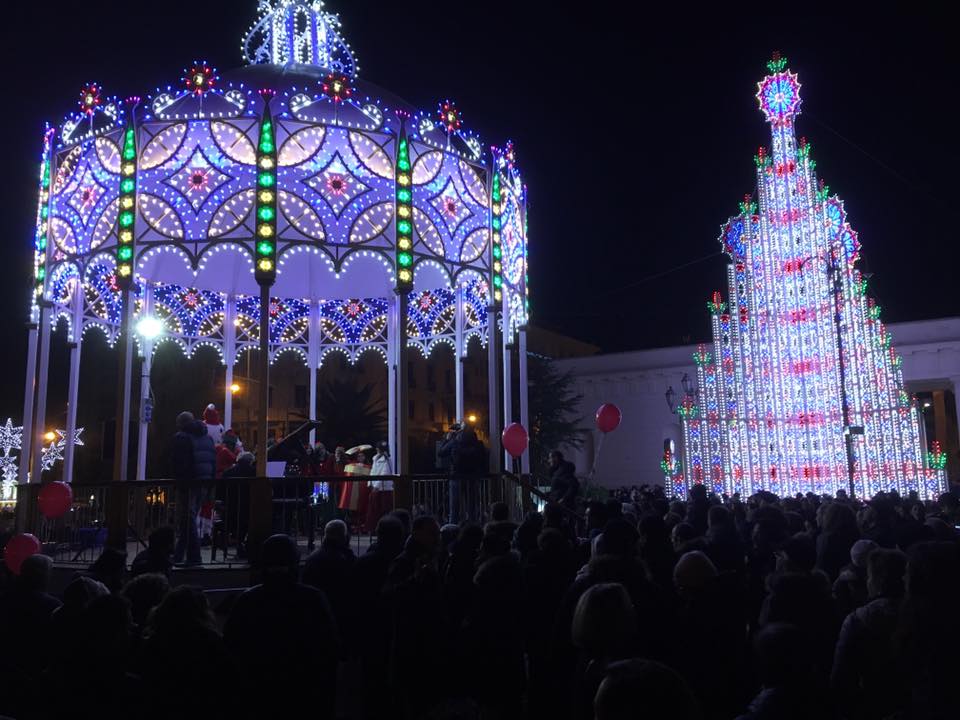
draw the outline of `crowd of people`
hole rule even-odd
[[[254,454],[245,450],[235,430],[225,427],[215,406],[210,403],[198,420],[189,410],[178,414],[170,453],[171,475],[175,481],[176,537],[173,563],[187,567],[202,565],[201,546],[211,542],[218,503],[229,497],[235,510],[227,514],[225,531],[237,549],[237,558],[244,559],[247,555],[246,540],[249,511],[249,487],[229,481],[256,477],[256,459]],[[283,461],[285,474],[299,476],[336,477],[371,477],[368,482],[315,483],[315,495],[331,496],[339,512],[355,529],[372,532],[380,518],[393,508],[393,482],[383,476],[392,476],[393,470],[387,443],[382,441],[378,446],[360,445],[348,449],[338,445],[331,454],[321,441],[312,445],[300,438],[301,433],[294,433],[278,442],[272,439],[267,443],[268,460]]]
[[[371,546],[359,556],[351,549],[349,525],[338,519],[326,523],[320,547],[303,560],[293,539],[275,534],[264,543],[257,583],[245,591],[225,594],[171,586],[173,530],[159,530],[129,568],[122,552],[108,551],[89,570],[73,579],[58,598],[48,593],[51,560],[38,554],[24,561],[19,577],[6,579],[0,599],[0,625],[5,643],[1,671],[0,714],[18,718],[61,716],[183,718],[314,716],[356,718],[552,718],[614,720],[633,718],[776,720],[805,718],[935,720],[958,717],[955,689],[960,641],[960,504],[952,493],[930,503],[888,492],[865,502],[840,496],[719,498],[696,486],[685,501],[666,498],[658,487],[618,491],[605,501],[577,502],[560,486],[543,510],[513,522],[502,502],[491,506],[486,524],[440,525],[430,516],[395,510],[379,519]],[[555,475],[567,476],[560,455],[552,461]]]

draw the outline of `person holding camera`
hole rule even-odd
[[[477,479],[483,468],[484,449],[472,428],[456,423],[451,427],[439,452],[440,459],[444,461],[450,473],[449,496],[449,523],[459,524],[461,520],[461,510],[465,510],[467,518],[479,522],[477,490]]]

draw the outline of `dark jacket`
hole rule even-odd
[[[207,433],[205,424],[200,421],[196,421],[185,430],[177,432],[174,437],[173,458],[174,478],[180,482],[213,479],[215,475],[216,461],[216,452],[214,443]]]
[[[256,467],[254,463],[237,461],[238,462],[228,469],[223,472],[223,479],[249,478],[256,477]]]
[[[130,574],[132,578],[142,574],[151,573],[159,573],[169,576],[172,569],[172,559],[169,553],[165,550],[160,550],[149,547],[136,555],[131,565]]]
[[[302,575],[303,583],[321,590],[326,595],[334,615],[340,635],[344,638],[354,637],[356,614],[356,598],[354,573],[356,558],[351,549],[325,539],[318,548],[306,558]]]
[[[569,507],[575,504],[580,488],[579,482],[575,475],[575,466],[569,461],[561,460],[556,467],[551,470],[550,477],[551,486],[550,497],[552,501],[560,503]]]
[[[814,718],[826,720],[836,717],[825,701],[826,694],[819,688],[810,684],[797,683],[792,686],[781,686],[763,689],[750,703],[746,713],[740,716],[737,720],[808,720]]]
[[[837,643],[830,683],[842,708],[850,718],[883,718],[896,705],[900,681],[894,656],[893,636],[897,628],[900,606],[899,600],[881,597],[850,613],[843,623]]]
[[[485,450],[472,429],[466,427],[444,442],[439,451],[440,457],[448,462],[454,473],[460,475],[478,474],[482,472],[485,459]]]
[[[311,717],[334,718],[336,703],[336,668],[341,655],[341,643],[332,611],[324,593],[310,586],[278,578],[267,583],[255,586],[242,593],[231,610],[224,629],[224,639],[239,668],[239,680],[248,688],[263,689],[251,694],[246,717],[292,717],[304,708],[301,688],[311,688]]]

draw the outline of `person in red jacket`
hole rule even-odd
[[[222,442],[216,446],[216,478],[222,477],[224,471],[232,467],[235,463],[239,454],[238,443],[239,439],[233,429],[227,429],[222,436]]]

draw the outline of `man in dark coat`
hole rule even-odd
[[[570,510],[575,510],[577,497],[581,486],[575,475],[575,466],[570,462],[564,459],[562,452],[555,450],[549,454],[550,479],[551,483],[550,500],[558,503]]]
[[[393,716],[410,720],[426,716],[450,689],[451,653],[450,643],[451,633],[448,624],[442,584],[438,568],[439,526],[431,516],[420,516],[413,522],[412,531],[403,551],[393,562],[388,573],[385,592],[387,602],[393,611],[389,676],[395,702]],[[425,691],[425,678],[429,678],[430,693]]]
[[[137,554],[131,565],[130,573],[132,577],[149,573],[160,573],[168,577],[173,566],[170,557],[175,545],[175,535],[173,527],[162,527],[153,531],[148,538],[148,547],[144,550]]]
[[[250,483],[245,479],[256,477],[255,456],[249,452],[241,452],[238,457],[235,465],[223,473],[224,489],[226,500],[226,527],[228,535],[236,539],[237,559],[247,558],[246,539],[250,512],[249,507]]]
[[[186,553],[186,565],[197,565],[201,564],[200,544],[196,518],[200,503],[202,483],[213,481],[215,475],[216,453],[213,441],[208,434],[205,424],[195,420],[190,412],[181,412],[177,418],[178,431],[174,437],[172,457],[173,474],[177,484],[176,508],[178,537],[174,553],[174,564],[182,564]]]
[[[326,525],[320,547],[308,556],[304,564],[302,579],[303,583],[319,589],[325,593],[333,611],[341,637],[345,640],[354,638],[356,602],[354,572],[356,558],[349,545],[349,535],[347,525],[341,520],[331,520]]]
[[[263,582],[242,593],[231,610],[224,629],[224,638],[240,669],[242,682],[249,688],[258,688],[251,695],[247,717],[292,717],[304,715],[304,689],[309,688],[311,717],[333,720],[335,715],[337,683],[337,664],[342,655],[340,638],[332,611],[324,592],[299,582],[299,551],[293,539],[285,535],[273,535],[264,542],[261,555]]]
[[[439,451],[439,456],[451,469],[449,494],[450,504],[449,523],[459,524],[463,511],[470,520],[479,522],[478,491],[477,479],[483,470],[485,450],[471,427],[454,424]]]
[[[384,594],[390,566],[404,548],[404,526],[394,515],[388,514],[380,519],[376,527],[376,540],[356,562],[354,570],[358,642],[361,656],[364,718],[384,718],[389,716],[391,707],[388,677],[389,657],[392,627],[392,609]]]

